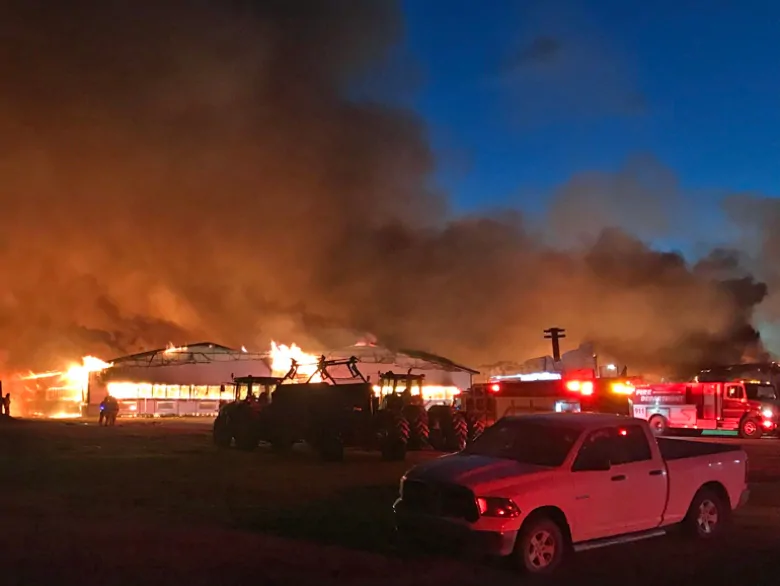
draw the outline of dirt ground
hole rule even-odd
[[[261,448],[256,453],[219,452],[211,445],[208,421],[121,421],[116,428],[101,428],[91,421],[0,421],[0,584],[152,585],[156,584],[349,585],[432,585],[513,584],[524,581],[498,564],[472,563],[440,555],[398,556],[393,548],[391,507],[401,475],[410,464],[437,454],[417,452],[406,464],[384,463],[374,454],[350,453],[343,464],[324,464],[303,449],[283,458]],[[630,584],[689,583],[740,585],[780,584],[780,440],[744,442],[751,458],[752,503],[738,515],[732,534],[720,544],[708,546],[668,537],[577,555],[570,568],[553,583]]]

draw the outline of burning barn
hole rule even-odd
[[[235,349],[209,342],[159,349],[114,359],[105,369],[91,373],[86,392],[86,413],[92,415],[98,412],[100,403],[108,393],[118,399],[124,416],[215,416],[221,403],[233,399],[232,378],[242,376],[286,376],[294,359],[299,366],[296,375],[297,381],[320,380],[317,371],[318,355],[306,353],[294,344],[290,346],[272,344],[269,352],[256,353]],[[378,383],[384,373],[423,375],[422,393],[426,402],[450,402],[462,391],[471,386],[471,377],[478,372],[431,353],[409,350],[395,352],[372,345],[356,345],[324,353],[328,359],[356,357],[361,374],[375,383],[374,390],[378,393],[382,390]],[[339,382],[356,382],[344,367],[344,373],[336,369],[329,374]],[[405,383],[401,379],[395,388],[399,393],[405,389]],[[410,391],[421,392],[415,385]]]
[[[208,342],[203,342],[181,347],[169,347],[117,358],[110,362],[110,367],[91,375],[87,392],[86,410],[89,415],[97,414],[100,403],[108,393],[120,401],[122,415],[173,416],[214,416],[218,410],[220,401],[233,399],[233,392],[230,383],[233,376],[271,376],[272,366],[267,353],[251,353]]]

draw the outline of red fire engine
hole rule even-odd
[[[540,412],[592,411],[629,415],[629,396],[633,393],[634,385],[639,380],[625,377],[596,378],[594,371],[586,369],[569,372],[555,379],[553,374],[538,380],[519,380],[515,378],[495,378],[486,383],[475,384],[470,390],[463,393],[460,398],[461,407],[470,415],[490,425],[502,417],[517,414]]]
[[[769,383],[752,380],[743,381],[733,380],[718,382],[691,382],[638,385],[631,399],[631,409],[634,417],[646,419],[655,433],[659,435],[674,433],[685,435],[699,435],[704,430],[723,430],[738,431],[742,438],[758,438],[765,434],[777,433],[780,404],[775,387]]]

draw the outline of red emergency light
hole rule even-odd
[[[490,386],[490,391],[494,393],[495,393],[499,392],[501,388],[500,384],[496,383]]]
[[[565,386],[568,391],[580,393],[584,396],[591,396],[594,392],[594,385],[593,381],[589,380],[584,381],[576,380],[570,380],[566,381]]]

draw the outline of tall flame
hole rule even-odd
[[[86,395],[90,373],[102,371],[114,365],[92,356],[84,356],[80,364],[71,364],[66,370],[35,373],[30,372],[26,375],[21,375],[18,379],[27,381],[34,380],[49,379],[44,384],[47,393],[52,392],[56,393],[57,400],[77,404],[83,403],[86,399]],[[55,419],[78,417],[76,413],[58,412],[47,416]]]
[[[85,388],[89,381],[89,375],[93,372],[100,372],[114,365],[106,362],[98,358],[91,356],[85,356],[82,360],[82,364],[74,364],[66,371],[62,375],[65,380],[71,386],[79,388]]]
[[[271,368],[274,376],[284,376],[291,369],[293,359],[298,363],[298,374],[303,375],[307,378],[317,372],[318,356],[305,352],[298,346],[294,343],[289,346],[272,341],[270,354],[272,361]],[[312,377],[311,382],[322,382],[322,378],[319,373]]]

